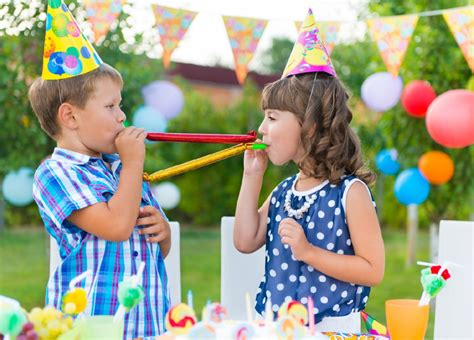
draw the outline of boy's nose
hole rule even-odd
[[[120,113],[118,119],[119,122],[122,123],[126,120],[126,116],[124,112],[120,109]]]

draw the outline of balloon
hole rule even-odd
[[[181,111],[184,105],[184,97],[182,92],[178,86],[168,81],[155,81],[142,88],[142,92],[146,105],[150,106],[161,113],[166,119],[170,119],[176,117]]]
[[[425,116],[428,108],[431,103],[436,97],[436,93],[428,82],[420,80],[414,80],[407,85],[404,89],[402,95],[401,101],[403,106],[408,113],[412,116],[417,118],[421,118]]]
[[[164,182],[152,188],[153,193],[163,209],[172,209],[176,207],[179,203],[180,199],[180,192],[178,187],[174,184],[170,182]]]
[[[418,205],[424,202],[427,198],[429,194],[430,188],[429,182],[424,178],[418,168],[411,168],[403,171],[397,176],[394,187],[395,195],[399,202],[405,205],[416,204]]]
[[[33,183],[33,176],[34,172],[31,168],[23,167],[16,171],[12,171],[8,173],[5,177],[3,181],[2,188],[3,195],[6,201],[13,205],[18,206],[25,206],[33,201],[33,195],[32,191]]]
[[[167,127],[167,123],[164,117],[159,112],[148,106],[142,106],[133,114],[133,124],[135,127],[144,128],[148,132],[164,132]]]
[[[447,182],[452,178],[454,171],[454,164],[452,160],[449,155],[443,152],[439,151],[430,151],[424,154],[423,154],[418,163],[418,167],[420,171],[423,175],[430,183],[435,185],[439,185],[443,184]]]
[[[379,170],[386,175],[393,175],[397,173],[400,169],[400,165],[397,160],[398,155],[396,149],[386,149],[379,152],[376,157],[376,165]]]
[[[365,104],[374,111],[379,112],[387,111],[395,106],[398,102],[402,93],[403,83],[401,78],[399,77],[394,78],[389,72],[380,72],[371,75],[363,82],[361,89],[361,96]]]
[[[449,148],[462,148],[470,145],[474,143],[474,92],[461,89],[456,89],[445,92],[436,98],[429,107],[426,117],[426,125],[429,133],[433,140],[439,144]]]

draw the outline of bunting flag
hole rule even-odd
[[[403,15],[366,20],[373,38],[376,42],[382,58],[388,70],[394,77],[398,76],[399,70],[418,19],[418,15]]]
[[[248,72],[248,65],[251,60],[268,21],[268,20],[247,18],[223,16],[224,22],[234,57],[235,66],[235,70],[239,83],[243,84]]]
[[[91,23],[95,38],[94,41],[96,44],[104,39],[108,32],[111,26],[117,19],[122,10],[122,7],[125,1],[126,0],[83,0],[83,3],[86,10],[86,14],[87,20]]]
[[[472,72],[474,72],[474,6],[459,8],[444,11],[443,16],[447,23],[456,41],[461,49],[468,64]]]
[[[324,44],[329,55],[331,55],[333,49],[336,44],[340,27],[340,22],[332,21],[319,21],[321,22],[316,22],[316,26],[319,30],[319,37]],[[300,21],[295,21],[295,25],[298,32],[299,32],[302,22]]]
[[[169,67],[171,55],[187,31],[197,13],[191,11],[173,8],[152,4],[153,11],[155,16],[157,26],[163,48],[163,63],[165,68]]]

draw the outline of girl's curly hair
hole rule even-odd
[[[375,174],[364,166],[359,139],[349,125],[352,119],[352,113],[347,105],[348,95],[344,87],[338,79],[325,73],[324,72],[304,74],[281,79],[266,86],[263,91],[261,104],[262,110],[273,109],[292,112],[296,116],[302,128],[300,141],[306,153],[298,166],[306,175],[320,179],[327,179],[334,184],[339,182],[345,174],[354,174],[370,186],[375,180]]]

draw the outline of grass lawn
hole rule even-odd
[[[49,243],[42,228],[19,229],[7,230],[0,233],[0,295],[5,295],[19,300],[25,309],[30,310],[33,306],[44,306],[44,289],[48,276],[48,251]],[[203,229],[181,228],[181,258],[182,298],[186,301],[186,291],[192,289],[196,311],[200,311],[208,299],[219,302],[220,296],[220,238],[219,229]],[[390,231],[384,231],[384,236],[386,251],[386,265],[385,278],[379,286],[373,288],[366,311],[381,322],[385,323],[384,301],[388,299],[397,298],[419,298],[421,294],[421,284],[419,283],[420,267],[405,268],[406,238],[404,232]],[[417,259],[428,261],[428,233],[419,233]],[[431,315],[427,335],[428,339],[432,338],[433,330],[433,312]]]

